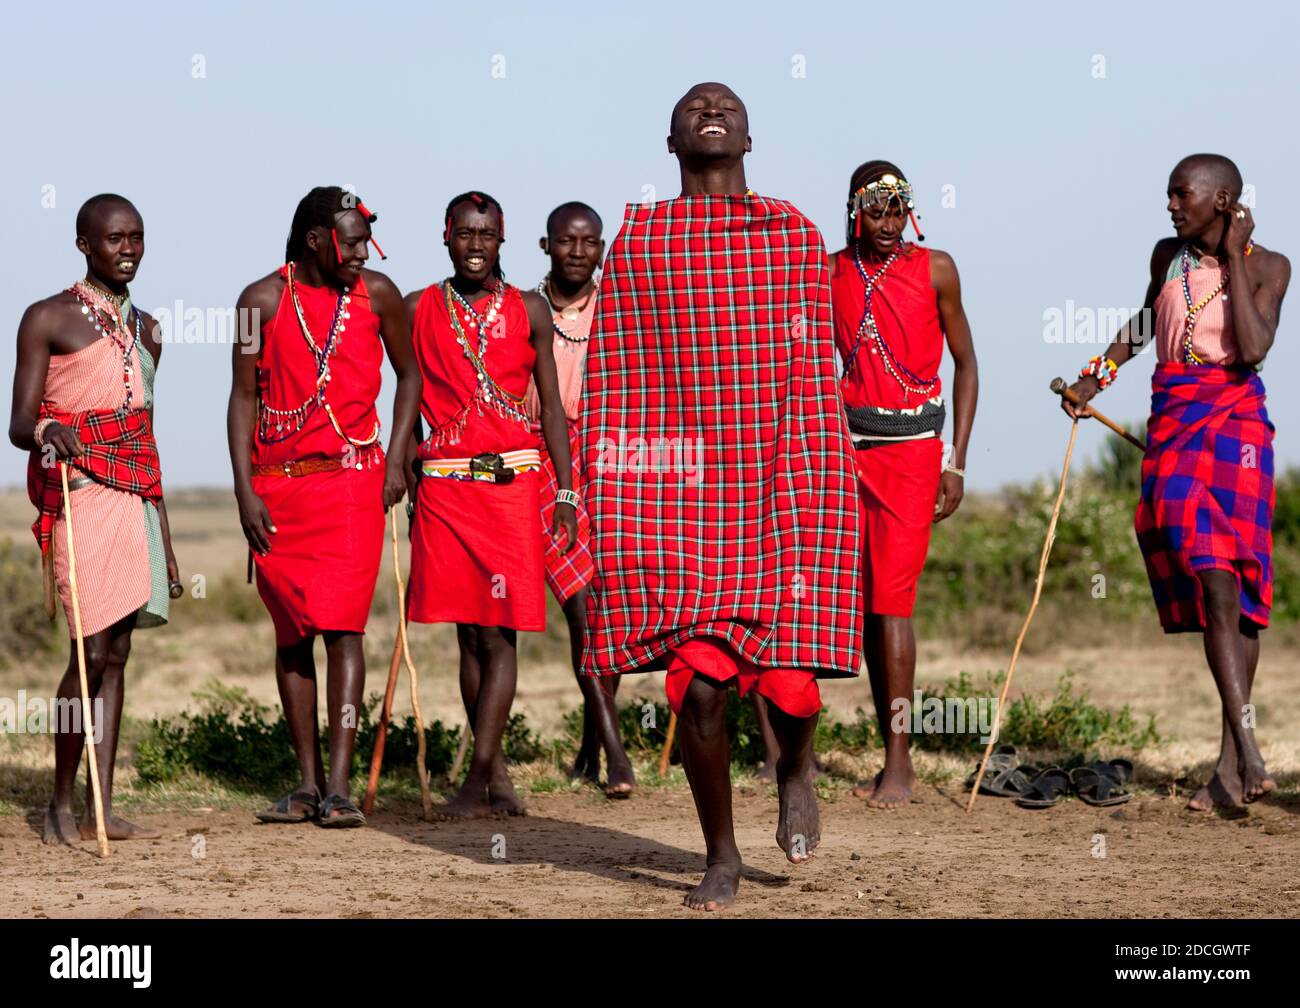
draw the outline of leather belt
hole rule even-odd
[[[268,476],[298,477],[315,473],[340,470],[343,466],[341,460],[336,458],[323,458],[289,461],[279,464],[270,464],[252,465],[251,475],[255,477]]]

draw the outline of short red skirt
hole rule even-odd
[[[410,599],[409,620],[421,623],[461,623],[536,631],[545,630],[545,586],[542,537],[538,534],[539,472],[518,473],[509,484],[426,476],[420,480],[411,542]]]
[[[697,674],[721,682],[736,679],[739,693],[743,698],[752,688],[790,716],[809,717],[818,713],[821,707],[820,693],[814,673],[804,670],[760,668],[740,658],[727,644],[713,637],[693,638],[674,648],[669,653],[665,686],[671,710],[679,715],[688,685]]]

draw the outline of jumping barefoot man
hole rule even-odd
[[[619,677],[595,678],[580,674],[586,629],[587,587],[595,571],[590,549],[590,524],[585,510],[578,513],[578,543],[569,551],[550,536],[557,485],[554,464],[543,445],[541,510],[546,581],[565,614],[569,632],[573,665],[583,697],[583,730],[572,776],[599,783],[602,748],[609,768],[605,792],[609,798],[627,798],[634,788],[634,771],[621,742],[615,702]],[[536,290],[553,312],[553,356],[569,433],[570,455],[577,462],[581,431],[581,402],[591,327],[596,305],[595,273],[604,254],[603,223],[595,210],[583,202],[568,202],[551,211],[540,247],[551,259],[551,268]],[[535,383],[530,383],[527,397],[529,415],[536,433],[541,434],[540,403]],[[576,492],[582,492],[576,468],[572,480]]]
[[[855,676],[859,664],[858,517],[849,441],[837,396],[826,253],[818,230],[792,204],[747,191],[743,161],[751,146],[745,105],[725,84],[695,85],[673,108],[667,149],[679,159],[682,195],[662,203],[630,206],[607,261],[598,299],[584,405],[582,468],[590,495],[596,575],[590,590],[585,673],[606,675],[666,667],[668,700],[679,716],[681,753],[705,838],[708,870],[684,901],[691,908],[714,911],[734,902],[743,864],[734,836],[726,714],[729,684],[764,696],[779,749],[777,772],[780,802],[777,842],[794,864],[806,860],[821,837],[813,779],[812,735],[822,703],[816,678]]]
[[[85,256],[86,276],[66,290],[29,307],[20,324],[9,437],[14,445],[29,452],[28,491],[40,514],[33,528],[67,616],[69,634],[74,631],[60,462],[67,463],[74,522],[74,546],[88,685],[93,707],[96,754],[109,839],[157,838],[162,832],[138,827],[113,815],[111,803],[115,756],[124,698],[125,669],[134,628],[165,624],[171,591],[179,592],[178,569],[171,545],[152,424],[154,374],[162,349],[158,324],[132,304],[127,286],[135,279],[144,251],[143,222],[135,207],[122,196],[103,194],[86,201],[76,217],[76,247]],[[72,792],[85,741],[78,719],[76,731],[55,725],[55,789],[42,832],[44,843],[71,843],[96,836],[89,780],[85,815],[78,829]],[[81,697],[75,643],[57,697],[79,706]]]
[[[1250,241],[1254,223],[1250,209],[1239,202],[1243,179],[1234,163],[1221,155],[1196,154],[1179,161],[1169,178],[1168,203],[1176,237],[1158,240],[1153,250],[1144,309],[1121,329],[1103,355],[1091,359],[1072,389],[1085,404],[1113,381],[1117,371],[1147,340],[1145,320],[1153,313],[1157,363],[1152,380],[1152,406],[1135,527],[1164,632],[1202,632],[1206,657],[1223,705],[1221,750],[1214,774],[1188,804],[1197,811],[1252,802],[1275,788],[1255,738],[1251,693],[1260,651],[1259,630],[1268,625],[1273,583],[1271,529],[1274,503],[1273,426],[1266,413],[1264,387],[1258,372],[1274,340],[1291,269],[1287,258]],[[1062,402],[1067,414],[1086,417],[1087,409]]]
[[[421,461],[411,545],[410,620],[423,623],[456,623],[460,657],[460,689],[475,741],[471,764],[458,794],[435,811],[440,819],[460,819],[525,813],[506,770],[502,745],[517,682],[517,632],[545,630],[543,543],[538,533],[540,454],[524,397],[531,377],[539,393],[541,430],[558,480],[552,532],[570,550],[578,535],[568,434],[552,351],[552,315],[541,296],[506,284],[498,261],[505,225],[499,203],[475,190],[455,197],[446,208],[443,236],[453,267],[453,276],[407,295],[406,302],[414,321],[414,347],[424,380],[422,410],[431,432],[417,447],[413,437],[407,453]]]
[[[353,193],[334,186],[312,189],[297,205],[286,248],[285,265],[250,285],[238,299],[240,338],[233,350],[233,379],[226,422],[241,526],[256,560],[258,591],[275,625],[277,683],[301,775],[297,788],[256,817],[267,824],[315,821],[327,829],[363,826],[365,817],[350,799],[349,777],[365,674],[363,638],[380,565],[385,511],[403,497],[406,433],[416,420],[421,386],[401,294],[389,278],[366,267],[373,215]],[[315,637],[325,640],[330,769],[327,778],[320,760]],[[383,455],[377,406],[385,352],[397,377],[389,455]]]
[[[863,521],[862,565],[866,611],[864,648],[877,715],[885,742],[885,767],[873,781],[860,783],[852,792],[875,808],[897,808],[910,801],[915,783],[907,732],[892,730],[896,701],[911,701],[914,686],[916,647],[911,617],[933,525],[955,512],[964,493],[964,464],[978,396],[977,363],[954,260],[946,253],[902,240],[914,204],[912,188],[895,164],[873,160],[857,167],[850,181],[846,248],[833,255],[832,275],[835,339],[845,364],[841,387],[853,441]],[[942,431],[946,412],[939,375],[945,339],[954,361],[953,459],[943,460]]]

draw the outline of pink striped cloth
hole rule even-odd
[[[82,631],[87,636],[107,628],[144,605],[150,599],[151,571],[142,497],[94,482],[70,493]],[[74,412],[96,409],[115,409],[126,405],[121,351],[107,335],[74,353],[50,357],[43,399],[57,409]],[[53,539],[55,583],[65,610],[70,636],[74,627],[68,566],[66,516],[61,512],[56,522]],[[131,352],[132,386],[130,407],[144,407],[142,376],[138,346]],[[75,480],[76,470],[69,468],[69,481]]]

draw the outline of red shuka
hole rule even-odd
[[[546,629],[542,540],[537,534],[539,472],[519,473],[507,484],[439,477],[421,477],[411,542],[410,621],[426,623],[459,623],[537,631]],[[419,450],[421,459],[457,458],[538,448],[538,437],[526,423],[502,414],[480,396],[477,373],[460,345],[447,311],[443,284],[430,285],[419,299],[414,320],[414,350],[423,376],[422,415],[431,432]],[[513,396],[524,397],[536,361],[526,306],[518,288],[507,287],[498,320],[488,337],[482,359],[495,383]],[[465,328],[477,353],[478,332]],[[491,297],[473,306],[486,313]]]
[[[260,428],[254,433],[252,459],[254,466],[306,459],[338,458],[346,464],[341,469],[297,477],[253,476],[253,490],[265,502],[277,531],[270,536],[270,553],[256,557],[258,590],[275,624],[278,647],[327,630],[364,632],[378,574],[383,542],[383,453],[378,438],[368,447],[354,448],[336,432],[322,404],[311,409],[300,429],[283,440],[264,441]],[[342,430],[354,441],[366,441],[377,431],[376,401],[381,387],[384,352],[379,327],[363,278],[351,290],[344,327],[329,364],[331,377],[324,394]],[[258,369],[259,401],[277,410],[295,409],[315,390],[317,361],[307,345],[286,284],[275,316],[264,329]],[[339,299],[335,291],[294,282],[308,328],[317,346],[324,348]],[[289,432],[277,432],[273,422],[269,434],[272,440]]]
[[[862,521],[862,577],[867,612],[910,618],[928,548],[942,462],[942,442],[937,438],[879,444],[854,450]],[[872,318],[895,360],[923,381],[937,376],[942,359],[944,341],[936,294],[931,283],[929,250],[914,245],[895,260],[873,289]],[[865,286],[850,248],[836,255],[831,283],[836,346],[845,362],[853,355],[853,367],[841,377],[840,390],[846,406],[913,409],[941,393],[941,382],[937,381],[922,394],[907,391],[887,368],[878,347],[865,333],[855,356],[853,352],[863,318]],[[866,264],[869,276],[880,270],[880,262]],[[916,388],[921,384],[904,374],[904,381]]]

